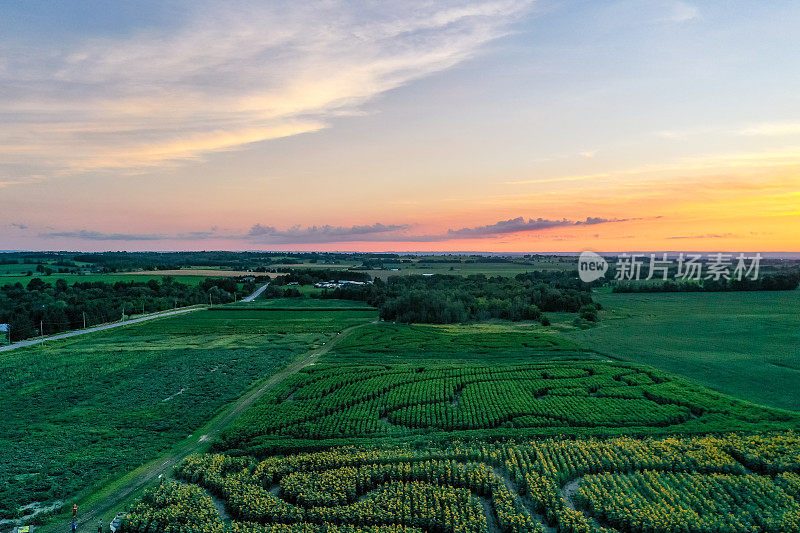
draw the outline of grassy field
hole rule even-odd
[[[508,323],[461,325],[400,324],[382,322],[368,325],[353,333],[326,355],[326,360],[347,362],[396,363],[430,360],[451,361],[475,361],[500,360],[506,362],[527,362],[538,358],[553,359],[585,358],[595,356],[591,351],[583,350],[575,343],[551,333],[545,328],[533,323],[516,324]]]
[[[599,293],[594,296],[604,307],[598,327],[582,330],[567,329],[562,333],[579,344],[631,361],[643,363],[689,378],[713,389],[760,404],[800,411],[800,318],[800,290],[767,292],[681,293],[629,294]]]
[[[298,355],[321,344],[346,326],[371,320],[375,311],[213,311],[195,313],[7,352],[0,357],[0,375],[4,376],[0,393],[0,410],[10,414],[0,428],[0,518],[16,517],[20,506],[34,504],[30,510],[56,503],[128,471],[161,454],[211,418],[223,406],[239,397],[251,384],[273,373]]]

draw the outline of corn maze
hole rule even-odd
[[[191,531],[221,533],[272,532],[389,533],[699,533],[800,532],[800,440],[793,431],[800,428],[800,414],[761,407],[721,395],[651,368],[610,361],[586,360],[486,364],[426,361],[398,364],[353,363],[345,359],[321,361],[283,380],[252,406],[212,445],[212,454],[190,457],[176,469],[175,478],[152,489],[125,519],[125,531],[136,533]]]
[[[177,481],[168,481],[151,490],[125,520],[125,531],[142,533],[167,531],[230,532],[427,532],[434,533],[561,532],[628,533],[735,532],[800,532],[800,438],[791,433],[756,436],[706,436],[641,439],[626,437],[575,440],[545,439],[503,444],[457,442],[445,447],[349,447],[263,459],[217,454],[190,457],[176,469]]]
[[[245,413],[215,446],[215,451],[261,456],[277,451],[298,451],[311,445],[351,438],[403,438],[423,436],[428,439],[548,436],[556,434],[583,435],[640,435],[741,430],[775,430],[800,428],[800,415],[773,410],[734,400],[651,369],[613,362],[552,362],[535,364],[459,365],[365,365],[320,363],[288,378]]]

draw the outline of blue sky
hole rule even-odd
[[[797,222],[800,145],[800,6],[795,2],[686,2],[682,1],[532,2],[522,1],[390,3],[16,2],[0,5],[0,122],[0,225],[5,227],[0,248],[145,249],[290,247],[340,249],[418,249],[432,235],[437,249],[535,250],[661,248],[678,236],[694,249],[798,249],[800,242],[787,228]],[[465,228],[511,227],[518,218],[573,223],[532,225],[471,240],[439,238]],[[593,228],[575,223],[589,217],[608,221]],[[253,235],[256,224],[276,231]]]

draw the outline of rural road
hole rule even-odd
[[[345,329],[321,347],[307,352],[296,359],[286,367],[270,377],[254,388],[249,390],[237,400],[224,408],[222,412],[180,444],[168,455],[159,458],[123,477],[123,481],[119,484],[113,483],[114,487],[109,493],[103,494],[97,502],[79,507],[78,531],[95,531],[98,520],[102,519],[105,525],[121,510],[122,502],[162,476],[168,476],[174,466],[218,436],[243,412],[257,401],[266,392],[284,379],[311,364],[345,338],[354,330],[366,324],[360,324]],[[53,533],[70,531],[71,521],[61,522],[57,519],[52,523],[36,528],[38,533]]]
[[[253,301],[264,292],[269,284],[269,282],[267,282],[256,290],[255,292],[248,296],[242,299],[241,302],[251,302]]]
[[[202,309],[202,307],[195,307],[191,308],[185,308],[172,311],[162,312],[120,322],[111,323],[79,330],[62,333],[41,338],[19,341],[6,346],[0,347],[0,352],[11,350],[22,347],[34,345],[49,341],[63,339],[85,334],[143,322],[154,319],[186,313]]]
[[[111,323],[79,330],[72,331],[40,338],[21,341],[0,347],[0,352],[11,350],[22,347],[34,345],[49,341],[63,339],[85,334],[143,322],[153,319],[177,315],[202,309],[205,307],[194,307],[190,308],[183,308],[171,311],[159,312],[145,316],[120,322]],[[240,301],[245,302],[251,302],[261,294],[269,284],[269,281],[251,294]]]

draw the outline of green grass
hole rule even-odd
[[[371,320],[375,311],[230,311],[199,311],[183,315],[12,351],[0,355],[0,375],[4,376],[0,394],[0,410],[8,414],[0,430],[0,519],[15,515],[18,506],[37,501],[45,503],[62,500],[125,473],[158,456],[211,419],[220,408],[239,397],[253,382],[268,376],[306,350],[318,346],[346,326]]]
[[[522,362],[540,359],[586,358],[595,355],[582,349],[575,343],[551,333],[545,328],[533,323],[518,324],[506,323],[461,325],[399,324],[382,322],[368,325],[351,334],[323,358],[329,361],[365,362],[408,362],[424,360],[463,361],[477,361],[496,360]]]
[[[764,405],[800,411],[800,311],[800,291],[776,291],[769,292],[679,293],[635,294],[599,293],[594,296],[604,307],[598,327],[582,330],[564,328],[563,334],[582,345],[630,361],[644,363],[689,378],[715,390]]]

